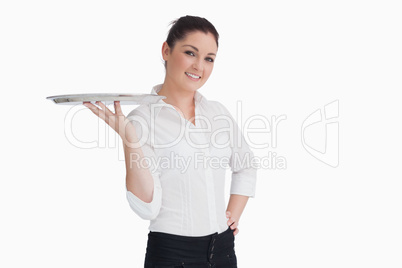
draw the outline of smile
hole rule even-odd
[[[201,76],[197,76],[197,75],[191,73],[185,72],[186,75],[191,78],[196,79],[197,79],[197,80],[201,78]]]

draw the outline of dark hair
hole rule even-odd
[[[219,35],[212,23],[210,23],[207,19],[195,16],[191,16],[187,15],[180,18],[170,23],[172,26],[169,31],[166,41],[170,48],[174,47],[176,42],[181,40],[185,38],[188,33],[195,31],[200,31],[206,34],[211,33],[215,38],[216,43],[218,47],[218,43]]]
[[[195,16],[186,15],[175,20],[170,23],[171,27],[168,34],[166,41],[170,48],[173,49],[177,41],[183,40],[189,33],[196,31],[200,31],[206,34],[211,33],[215,38],[216,43],[218,47],[218,43],[219,35],[212,23],[210,23],[207,19]],[[165,64],[166,67],[166,61]]]

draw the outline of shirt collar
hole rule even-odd
[[[194,97],[195,103],[196,104],[200,103],[201,102],[203,98],[206,98],[197,90],[195,93]],[[151,94],[157,94],[161,89],[163,85],[164,84],[159,84],[155,86],[154,86],[151,91]],[[162,100],[162,99],[158,101],[164,103],[166,103]]]

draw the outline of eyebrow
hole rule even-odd
[[[182,47],[188,46],[194,49],[195,51],[199,52],[198,48],[195,47],[191,45],[183,45]],[[216,54],[214,53],[209,53],[206,55],[212,55],[216,56]]]

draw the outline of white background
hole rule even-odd
[[[402,55],[401,24],[401,10],[396,1],[106,1],[2,1],[0,5],[0,56],[1,121],[0,241],[0,267],[142,267],[149,224],[130,210],[125,195],[125,163],[120,159],[121,147],[113,144],[113,132],[105,133],[105,125],[87,110],[80,111],[70,127],[81,141],[98,141],[97,148],[83,149],[72,144],[65,135],[64,120],[71,107],[55,105],[45,97],[53,95],[76,93],[150,93],[153,85],[163,82],[164,72],[160,51],[171,20],[187,14],[205,17],[215,25],[221,35],[218,55],[212,77],[200,91],[208,99],[220,101],[236,116],[236,101],[241,100],[243,119],[258,114],[266,117],[286,115],[287,119],[279,123],[277,131],[277,148],[254,149],[255,155],[264,156],[270,151],[286,158],[286,169],[259,169],[256,198],[250,200],[240,222],[236,245],[239,267],[293,268],[298,267],[402,267],[402,233],[401,132],[400,121],[402,110],[397,93],[401,88]],[[301,124],[312,113],[335,100],[339,100],[339,166],[334,168],[312,157],[301,145]],[[259,143],[270,141],[270,133],[254,135]],[[124,106],[126,113],[136,107]]]

